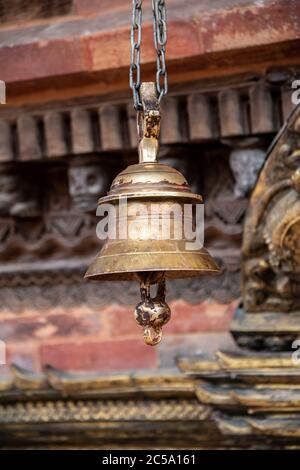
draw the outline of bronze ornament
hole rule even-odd
[[[86,274],[87,279],[100,280],[138,280],[141,285],[142,302],[136,307],[135,316],[137,321],[144,329],[145,344],[154,345],[159,343],[162,335],[161,328],[170,318],[170,310],[165,301],[165,279],[174,279],[199,276],[206,274],[218,273],[219,269],[207,251],[203,248],[188,250],[187,245],[190,240],[186,237],[181,223],[178,235],[178,208],[180,216],[184,213],[185,205],[189,204],[192,209],[189,215],[191,224],[194,228],[196,223],[194,212],[197,203],[203,202],[201,196],[192,193],[183,175],[173,168],[158,162],[157,157],[159,147],[160,119],[159,104],[154,83],[145,83],[140,86],[143,111],[138,112],[139,163],[129,166],[114,179],[108,194],[99,200],[99,206],[108,203],[113,204],[115,208],[114,225],[119,228],[118,233],[108,237],[99,255],[90,266]],[[126,222],[138,225],[137,236],[131,237],[120,233]],[[154,228],[143,215],[137,219],[136,214],[141,203],[156,221]],[[150,286],[158,283],[158,294],[153,300],[150,296]],[[163,231],[165,224],[169,224],[169,239],[165,239]],[[126,201],[125,213],[121,206],[121,201]]]

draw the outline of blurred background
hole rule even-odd
[[[265,158],[267,148],[293,107],[290,98],[290,81],[299,72],[299,7],[296,2],[232,0],[169,0],[167,62],[170,92],[162,102],[161,160],[180,170],[186,177],[193,191],[203,195],[205,204],[205,245],[223,270],[219,277],[174,281],[167,284],[167,299],[172,311],[172,319],[164,329],[164,339],[155,349],[144,345],[141,328],[134,322],[133,311],[139,297],[139,286],[135,283],[107,283],[87,282],[83,276],[88,265],[102,247],[96,236],[96,200],[106,193],[114,176],[130,163],[137,161],[135,112],[129,88],[131,2],[122,0],[12,0],[8,2],[0,0],[0,79],[7,83],[7,104],[0,107],[0,339],[6,343],[6,365],[0,366],[3,383],[12,377],[12,365],[40,375],[48,365],[63,372],[116,374],[142,370],[157,371],[176,367],[176,358],[181,355],[210,354],[221,348],[238,349],[229,331],[232,318],[241,301],[241,248],[244,218],[251,192]],[[142,56],[142,81],[154,80],[155,69],[150,2],[144,1]]]

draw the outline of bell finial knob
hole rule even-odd
[[[162,327],[170,320],[171,314],[170,308],[165,300],[165,280],[164,273],[146,273],[140,276],[141,302],[136,306],[134,314],[137,323],[144,328],[144,340],[147,345],[156,345],[162,340]],[[151,298],[150,290],[151,284],[153,284],[157,282],[157,293],[155,297]]]

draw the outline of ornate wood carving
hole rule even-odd
[[[194,448],[246,448],[280,449],[300,447],[299,421],[300,385],[299,366],[295,365],[290,355],[285,353],[232,353],[219,351],[215,357],[200,356],[179,358],[178,364],[180,371],[141,372],[104,375],[99,374],[67,373],[48,367],[41,375],[13,366],[11,378],[0,379],[0,432],[2,448],[46,447],[65,448],[70,445],[82,447],[93,445],[97,448],[124,448],[128,445],[139,447],[160,446]]]
[[[81,98],[68,102],[54,103],[50,105],[6,108],[0,110],[0,126],[1,130],[0,151],[0,161],[38,161],[45,158],[50,160],[71,155],[77,155],[129,150],[136,147],[136,126],[128,96],[123,94],[119,96]],[[164,120],[166,124],[162,130],[162,145],[201,142],[212,140],[264,135],[276,133],[293,107],[290,97],[291,93],[290,81],[299,75],[299,67],[292,70],[286,69],[287,78],[278,82],[271,81],[269,76],[250,75],[231,77],[226,79],[182,85],[165,101],[162,111],[165,116]],[[169,130],[166,123],[172,123]]]
[[[33,179],[29,172],[23,171],[11,165],[9,167],[3,166],[0,171],[0,184],[1,188],[0,201],[0,216],[10,216],[18,218],[31,218],[41,216],[41,209],[39,201],[39,187],[33,183]]]
[[[80,277],[89,262],[99,249],[100,242],[95,235],[96,218],[93,213],[97,197],[104,193],[113,177],[124,164],[135,159],[136,131],[131,107],[126,96],[107,97],[107,103],[93,97],[46,105],[21,108],[1,108],[0,173],[5,188],[0,199],[0,261],[3,267],[0,277],[0,297],[4,309],[21,312],[32,298],[39,309],[45,302],[43,289],[47,289],[47,307],[62,303],[75,304],[79,298],[70,287],[69,278],[81,294],[82,302],[92,298],[96,307],[107,298],[105,285],[92,294]],[[250,192],[263,159],[266,146],[280,123],[277,115],[286,116],[290,108],[289,80],[297,75],[297,69],[282,71],[280,80],[275,80],[270,71],[264,78],[250,75],[178,86],[165,109],[166,114],[172,113],[172,120],[183,123],[172,137],[166,127],[160,156],[184,173],[195,191],[203,194],[205,201],[205,242],[223,269],[222,275],[216,279],[193,280],[179,286],[183,297],[196,302],[209,296],[224,303],[240,296],[240,249],[243,230],[243,220]],[[120,303],[132,302],[131,289],[123,299],[116,285],[113,295]],[[176,298],[178,286],[175,281],[169,288],[168,299]],[[256,120],[254,110],[260,108],[260,121]],[[108,125],[108,114],[114,122],[114,126]],[[274,112],[280,108],[282,113]]]
[[[178,365],[182,371],[191,376],[197,381],[196,394],[198,399],[201,404],[211,407],[212,412],[211,416],[224,437],[235,437],[240,436],[240,446],[247,439],[257,448],[257,439],[267,448],[279,448],[291,446],[299,447],[300,441],[299,423],[300,418],[299,409],[299,385],[300,381],[299,366],[293,359],[290,353],[234,353],[218,351],[215,358],[209,358],[202,356],[190,358],[181,358]]]
[[[59,159],[45,160],[40,164],[29,162],[24,165],[16,162],[8,167],[3,162],[3,172],[11,171],[20,175],[31,190],[26,193],[29,201],[22,195],[23,208],[27,203],[28,208],[18,217],[4,211],[0,221],[0,261],[2,265],[0,276],[0,298],[3,311],[21,312],[29,308],[43,310],[51,307],[85,305],[97,308],[110,301],[125,304],[132,303],[136,294],[131,285],[126,289],[121,285],[114,285],[113,293],[104,285],[89,285],[81,278],[88,264],[98,251],[101,243],[96,236],[97,219],[94,214],[97,198],[106,191],[109,183],[124,164],[120,153],[99,155],[93,152],[91,155],[70,155],[67,160]],[[240,271],[240,249],[242,230],[242,221],[248,197],[237,198],[234,193],[235,178],[230,168],[228,155],[229,148],[216,143],[216,148],[207,150],[196,146],[175,145],[162,147],[162,159],[184,172],[196,192],[205,193],[206,226],[205,231],[206,242],[223,269],[220,277],[197,280],[177,281],[169,284],[168,299],[177,299],[179,294],[194,304],[210,296],[221,302],[229,302],[240,295],[239,285]],[[6,196],[3,192],[4,203],[8,197],[10,211],[14,206],[12,199],[19,201],[19,190],[11,193]],[[135,151],[126,153],[123,157],[129,160],[135,158]],[[29,212],[35,201],[40,212],[35,214]],[[213,170],[218,166],[217,179]],[[77,118],[81,114],[76,111]]]
[[[1,447],[28,447],[32,446],[61,447],[77,444],[81,447],[93,445],[99,448],[118,443],[122,446],[130,445],[143,446],[150,437],[154,445],[165,443],[175,446],[184,441],[188,428],[205,428],[209,410],[207,406],[199,404],[195,396],[193,380],[175,371],[160,373],[144,373],[138,372],[131,375],[69,374],[50,368],[43,374],[34,374],[17,367],[12,367],[12,378],[0,380],[0,397]]]
[[[109,169],[109,161],[96,162],[95,161],[88,162],[86,157],[81,159],[73,161],[69,166],[68,170],[69,184],[69,190],[72,201],[74,207],[84,212],[90,212],[95,213],[95,209],[99,197],[105,195],[109,188],[113,173]]]
[[[300,250],[300,195],[300,107],[298,107],[290,117],[268,152],[267,159],[250,200],[245,220],[243,240],[243,304],[244,310],[239,311],[232,326],[232,330],[240,345],[255,348],[271,347],[273,349],[290,349],[292,341],[300,332],[300,281],[299,272]]]

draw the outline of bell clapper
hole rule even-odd
[[[152,272],[146,273],[139,274],[140,282],[141,302],[136,306],[134,314],[137,323],[144,328],[144,340],[147,345],[155,346],[162,340],[162,327],[170,320],[171,312],[169,307],[165,300],[165,293],[166,289],[165,284],[165,274],[162,272]],[[151,295],[150,291],[151,287],[155,282],[157,285],[157,292],[155,297],[151,299]]]

